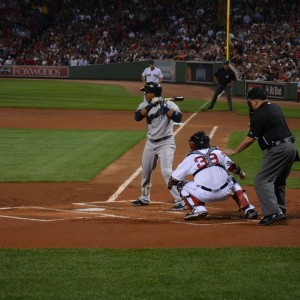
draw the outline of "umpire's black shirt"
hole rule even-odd
[[[281,111],[280,107],[278,105],[267,102],[263,102],[252,114],[250,120],[250,130],[247,135],[252,138],[257,139],[261,149],[264,150],[272,146],[274,142],[278,141],[284,138],[292,136],[287,124],[284,116]]]
[[[215,72],[215,76],[218,80],[219,84],[226,86],[232,81],[236,81],[237,79],[235,74],[233,70],[229,68],[226,71],[223,66],[222,68],[218,69],[216,73]]]

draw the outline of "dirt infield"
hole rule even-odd
[[[171,212],[172,200],[161,176],[159,167],[154,171],[151,206],[145,207],[133,207],[129,204],[140,195],[140,175],[141,157],[145,139],[89,182],[81,183],[0,183],[0,247],[35,248],[57,247],[86,248],[96,247],[105,248],[146,248],[260,246],[300,246],[300,211],[299,190],[287,189],[288,209],[288,221],[277,226],[262,227],[258,225],[258,221],[246,220],[238,211],[234,201],[228,200],[224,202],[208,205],[209,216],[201,221],[184,222],[183,218],[186,212]],[[145,122],[134,122],[133,112],[126,112],[30,109],[0,109],[0,128],[86,129],[145,129]],[[184,126],[174,126],[177,146],[174,165],[181,161],[188,150],[187,138],[198,129],[211,132],[213,128],[216,130],[211,143],[224,149],[231,132],[236,129],[248,130],[248,117],[239,115],[233,111],[209,111],[196,114],[184,114]],[[163,84],[164,95],[181,95],[192,98],[210,99],[212,92],[211,88],[185,85]],[[140,82],[104,82],[126,86],[133,93],[139,93]],[[245,187],[252,203],[261,211],[253,187]],[[291,129],[300,129],[300,119],[287,119]],[[300,104],[288,103],[292,106]],[[222,98],[218,101],[226,101]]]

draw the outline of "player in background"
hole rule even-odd
[[[135,112],[135,120],[140,121],[146,118],[147,128],[147,141],[144,148],[142,159],[142,167],[141,194],[139,199],[132,202],[132,206],[144,206],[150,204],[150,193],[152,182],[152,173],[156,166],[159,158],[160,162],[161,172],[167,185],[169,179],[172,173],[172,165],[176,146],[173,131],[173,122],[181,122],[182,114],[178,106],[173,101],[165,101],[163,97],[161,97],[161,87],[156,82],[148,82],[141,90],[144,92],[146,101],[143,101]],[[178,192],[174,186],[170,191],[175,201],[175,204],[172,209],[173,211],[187,209]]]
[[[154,82],[158,84],[160,86],[163,80],[163,75],[160,69],[156,67],[155,68],[155,63],[152,59],[149,63],[149,67],[145,68],[142,74],[142,80],[144,84],[148,83],[149,82]]]
[[[162,91],[162,89],[161,84],[163,80],[163,75],[160,69],[155,66],[155,64],[154,60],[150,60],[149,63],[149,67],[145,68],[141,76],[142,82],[143,80],[144,85],[149,82],[153,82],[158,84],[161,89],[161,93]],[[144,94],[144,101],[147,105],[147,102]]]
[[[207,216],[208,212],[205,205],[210,202],[223,201],[232,197],[237,204],[241,212],[242,210],[247,219],[256,219],[258,214],[254,206],[250,203],[246,194],[235,178],[227,173],[228,171],[239,176],[241,179],[245,179],[245,174],[238,165],[235,164],[232,160],[216,147],[210,147],[210,138],[203,131],[199,131],[190,137],[189,144],[191,150],[184,159],[173,172],[168,184],[169,189],[176,186],[186,205],[190,208],[191,212],[186,215],[185,220],[196,220]],[[194,180],[190,181],[184,180],[188,175],[192,175]]]

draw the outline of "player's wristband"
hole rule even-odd
[[[162,109],[163,107],[163,112],[166,114],[170,109],[166,104],[164,105],[163,105]]]

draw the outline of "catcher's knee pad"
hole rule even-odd
[[[205,203],[201,201],[192,195],[185,193],[187,192],[183,193],[188,195],[183,196],[183,198],[182,198],[187,206],[191,209],[192,209],[196,206],[205,206]]]
[[[236,191],[235,191],[232,197],[235,201],[239,207],[239,211],[244,210],[247,208],[248,208],[249,204],[248,198],[245,192],[246,191],[240,190]]]
[[[182,181],[181,181],[178,183],[176,187],[177,187],[178,193],[179,193],[181,197],[184,197],[188,195],[184,195],[180,192],[182,192],[183,188],[188,181],[184,180]]]

